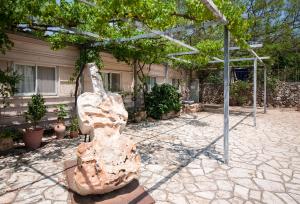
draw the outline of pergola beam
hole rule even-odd
[[[264,64],[264,62],[262,60],[253,49],[248,49],[250,53],[252,53],[260,62]]]
[[[259,43],[261,44],[252,44],[248,45],[251,46],[249,47],[254,49],[255,48],[259,48],[263,47],[263,44]],[[238,47],[230,47],[229,49],[230,51],[235,50],[239,50],[242,48]],[[221,50],[224,51],[224,48]]]
[[[234,62],[245,61],[253,61],[257,58],[236,58],[234,59],[230,59],[230,62]],[[212,64],[217,63],[222,63],[225,61],[221,60],[222,61],[218,60],[216,60],[208,62]],[[260,57],[261,60],[270,59],[270,57],[268,56],[264,56],[266,57]]]
[[[217,7],[212,0],[201,0],[202,3],[206,5],[206,6],[213,14],[218,20],[224,24],[228,24],[228,22],[226,18]]]

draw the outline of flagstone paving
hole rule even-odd
[[[178,118],[169,120],[128,125],[124,133],[136,141],[142,160],[142,165],[140,182],[158,203],[176,203],[180,204],[219,203],[300,203],[300,112],[287,109],[282,110],[278,109],[269,110],[267,114],[262,114],[260,109],[257,115],[257,127],[252,127],[253,119],[249,114],[249,110],[243,108],[232,111],[230,118],[230,161],[228,165],[222,164],[223,146],[223,115],[217,112],[204,112],[188,115],[183,115]],[[74,140],[66,140],[54,141],[35,151],[10,155],[0,156],[0,203],[67,203],[68,197],[68,189],[65,183],[63,161],[75,158],[74,152],[77,145],[83,140],[78,138]]]

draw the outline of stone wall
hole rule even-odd
[[[267,103],[272,106],[275,107],[296,107],[300,100],[300,82],[280,82],[273,92],[268,92],[267,90]],[[217,84],[210,84],[206,83],[200,85],[200,101],[203,103],[211,103],[218,104],[223,103],[223,84],[215,85]],[[257,103],[262,106],[263,104],[263,87],[259,86],[258,85],[257,96]],[[248,105],[252,105],[252,97],[250,97],[249,100]],[[246,94],[252,96],[252,92],[251,94]]]

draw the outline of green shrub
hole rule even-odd
[[[79,129],[78,118],[77,117],[73,117],[71,121],[71,124],[69,130],[72,131],[78,131]]]
[[[11,138],[15,140],[18,140],[22,138],[22,132],[20,131],[16,128],[5,128],[1,130],[0,131],[0,138]]]
[[[181,110],[180,95],[177,91],[176,88],[171,85],[167,84],[158,85],[156,84],[152,89],[151,93],[146,93],[145,96],[145,108],[148,116],[152,117],[156,119],[161,119],[162,115],[173,111],[177,112]]]
[[[46,112],[46,108],[44,98],[39,94],[35,95],[33,95],[30,102],[28,104],[28,109],[26,113],[25,111],[25,118],[27,122],[29,122],[33,123],[34,127],[36,127],[37,123],[45,116]]]
[[[247,103],[252,92],[251,91],[251,84],[245,81],[241,81],[239,80],[231,84],[230,89],[230,101],[231,105],[237,105],[239,106],[244,105]]]
[[[65,117],[67,116],[67,112],[65,108],[66,106],[63,104],[59,104],[61,105],[57,105],[57,119],[59,122],[63,122]]]

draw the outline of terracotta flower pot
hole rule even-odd
[[[74,138],[78,137],[78,131],[70,131],[70,138]]]
[[[57,139],[63,139],[65,136],[66,126],[62,123],[57,123],[54,127],[55,134]]]
[[[36,149],[40,147],[42,140],[42,138],[44,130],[43,128],[35,128],[37,129],[29,130],[31,129],[26,130],[26,131],[23,136],[23,140],[24,142],[26,147],[32,149]]]
[[[0,151],[5,151],[13,148],[14,144],[13,139],[11,138],[0,138]]]

